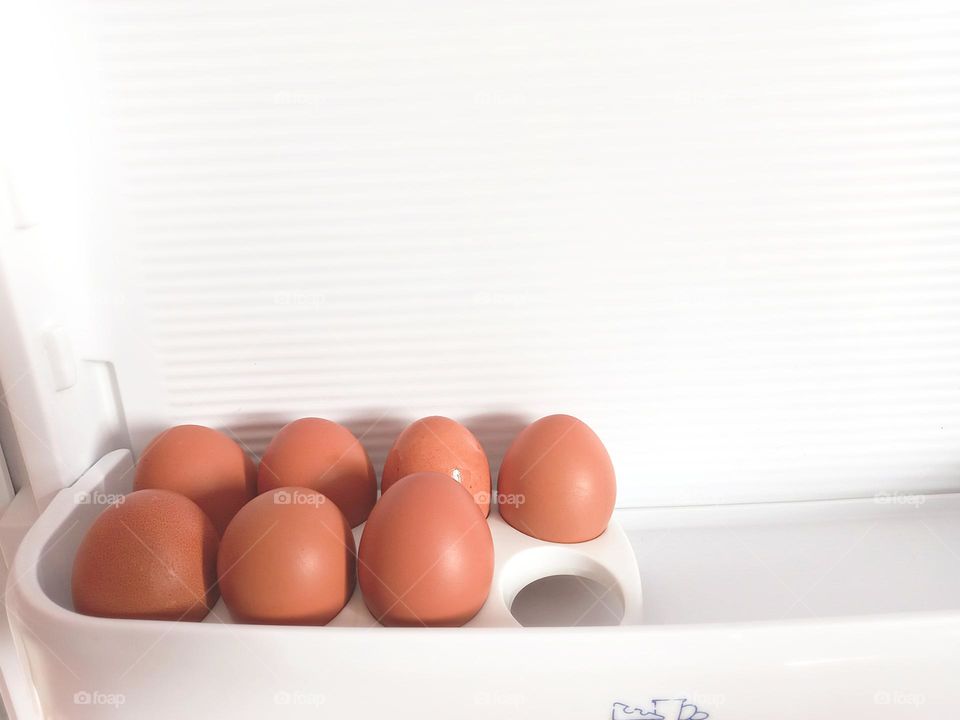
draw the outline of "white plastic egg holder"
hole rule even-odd
[[[605,590],[595,598],[598,604],[604,603],[604,593],[618,593],[623,610],[621,625],[640,624],[642,616],[642,589],[637,561],[628,538],[616,521],[611,521],[604,533],[594,540],[573,544],[548,543],[523,534],[508,524],[497,514],[491,513],[490,525],[495,547],[495,570],[490,596],[478,615],[468,624],[482,627],[512,625],[520,625],[511,611],[514,601],[522,590],[533,582],[550,576],[569,575],[594,581]]]
[[[572,576],[595,583],[602,589],[595,599],[599,606],[608,594],[624,610],[619,625],[638,625],[642,615],[642,596],[639,569],[629,538],[616,521],[611,521],[605,532],[594,540],[569,544],[542,541],[517,531],[492,510],[488,521],[494,543],[495,567],[489,595],[483,608],[465,627],[522,627],[510,610],[514,600],[524,588],[540,579],[556,576]],[[70,624],[101,623],[106,622],[131,627],[139,621],[95,619],[73,613],[69,589],[73,558],[82,536],[110,500],[132,490],[133,464],[129,451],[117,451],[108,455],[84,475],[73,488],[64,490],[54,502],[49,522],[59,526],[54,541],[60,552],[48,554],[42,542],[34,544],[28,535],[19,563],[17,580],[11,588],[11,600],[26,592],[26,597],[56,611]],[[358,586],[347,604],[327,627],[375,628],[381,626],[367,609]],[[233,624],[222,597],[203,622],[215,624]],[[362,525],[352,530],[358,547],[363,529]],[[33,537],[43,537],[43,522],[31,532]]]
[[[570,544],[545,542],[521,533],[504,521],[496,510],[492,508],[488,521],[494,544],[495,567],[489,595],[480,612],[464,626],[469,627],[521,627],[511,610],[514,601],[523,589],[536,581],[553,576],[571,576],[596,583],[602,590],[593,596],[596,604],[602,607],[608,594],[623,610],[620,625],[640,624],[642,615],[642,590],[637,562],[629,539],[616,521],[611,521],[604,533],[592,541]],[[345,608],[327,625],[333,627],[378,627],[379,623],[367,609],[358,585]],[[222,598],[203,622],[232,623]],[[364,525],[353,529],[355,541],[358,548]]]
[[[639,624],[642,616],[642,593],[638,565],[628,538],[616,522],[612,520],[605,532],[594,540],[573,544],[549,543],[523,534],[505,522],[496,511],[492,510],[488,520],[494,543],[495,567],[489,595],[483,608],[465,627],[521,627],[511,610],[514,600],[525,587],[543,578],[566,575],[593,581],[604,589],[594,597],[598,606],[604,602],[605,594],[620,596],[614,599],[624,608],[620,625]],[[342,612],[331,622],[329,626],[370,627],[379,625],[365,605],[358,587]],[[214,622],[225,617],[222,602],[209,617]],[[353,530],[358,546],[362,530],[361,525]]]

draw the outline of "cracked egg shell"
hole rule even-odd
[[[489,515],[490,507],[491,481],[488,459],[478,440],[467,428],[452,419],[440,416],[433,416],[420,419],[407,426],[395,441],[386,458],[381,479],[381,490],[383,494],[400,479],[414,473],[428,471],[446,474],[461,484],[472,496],[485,517]]]

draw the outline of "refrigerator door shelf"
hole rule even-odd
[[[257,718],[283,713],[284,717],[347,716],[387,707],[392,717],[516,718],[545,713],[554,718],[690,717],[749,720],[902,716],[905,706],[922,705],[926,717],[950,712],[951,662],[960,650],[960,584],[952,571],[960,545],[956,518],[960,495],[913,497],[910,503],[869,500],[618,511],[610,550],[636,552],[635,578],[644,577],[644,621],[615,627],[519,627],[502,616],[478,629],[381,628],[368,622],[345,622],[361,600],[356,596],[345,617],[324,628],[116,620],[80,616],[70,608],[69,578],[72,559],[83,532],[114,494],[130,490],[132,461],[128,450],[108,454],[73,487],[60,492],[23,540],[6,587],[15,642],[46,717],[115,718],[118,706],[130,717],[219,716]],[[512,601],[502,573],[491,599],[500,612]],[[860,590],[843,597],[820,591],[844,585],[831,573],[839,573]],[[545,563],[540,570],[545,576],[579,569]],[[512,529],[492,521],[499,544]],[[629,579],[625,569],[612,563],[610,573]],[[844,689],[825,698],[820,691],[825,686]],[[538,573],[512,578],[512,589]],[[634,612],[627,586],[626,613]],[[770,570],[770,557],[783,561]]]

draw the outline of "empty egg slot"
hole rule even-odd
[[[545,547],[530,549],[516,556],[504,570],[502,585],[505,591],[504,602],[516,622],[525,627],[567,627],[620,625],[624,618],[624,594],[620,584],[611,572],[595,559],[563,548]]]
[[[495,571],[490,595],[484,608],[468,625],[483,627],[559,627],[635,625],[642,621],[642,591],[638,567],[632,546],[619,524],[613,520],[602,535],[588,542],[568,544],[545,542],[521,533],[492,512],[489,521],[495,548]]]
[[[521,589],[510,606],[511,614],[523,627],[590,627],[619,625],[623,618],[623,607],[622,596],[617,585],[604,586],[591,579],[573,575],[554,575],[537,580]]]

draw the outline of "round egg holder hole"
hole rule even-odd
[[[564,627],[641,624],[642,616],[642,590],[638,564],[628,537],[616,521],[611,519],[605,532],[593,540],[570,544],[546,542],[527,535],[510,526],[496,513],[492,511],[489,521],[495,549],[495,570],[489,597],[483,608],[467,625],[482,627]]]
[[[574,544],[550,543],[523,534],[504,521],[496,510],[492,510],[488,520],[494,544],[495,566],[489,595],[482,609],[464,627],[566,627],[640,624],[642,613],[642,591],[638,565],[629,539],[615,520],[611,520],[605,532],[593,540]],[[347,605],[327,626],[333,627],[380,627],[379,622],[369,613],[358,586]],[[221,600],[204,622],[230,622],[228,612]],[[353,530],[358,547],[363,525]]]

